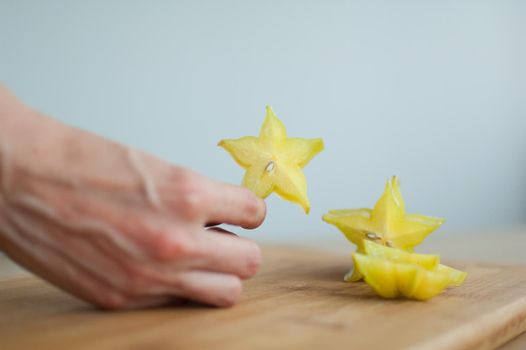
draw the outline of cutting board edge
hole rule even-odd
[[[477,326],[467,323],[463,326],[457,328],[454,332],[450,332],[443,336],[438,338],[434,338],[432,343],[422,344],[416,344],[410,347],[409,350],[464,350],[468,349],[487,350],[495,349],[513,339],[526,331],[526,295],[518,300],[502,308],[484,315],[481,321],[482,325],[478,324]],[[482,332],[488,333],[485,337],[479,337]]]

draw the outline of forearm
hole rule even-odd
[[[17,156],[21,151],[24,146],[24,140],[28,137],[32,137],[33,132],[30,131],[31,125],[31,121],[36,119],[35,113],[28,108],[22,103],[9,91],[4,86],[0,85],[0,218],[2,226],[0,229],[0,236],[7,225],[4,218],[8,200],[8,196],[12,186],[13,172],[17,166]],[[26,132],[26,136],[22,137]]]
[[[54,133],[65,127],[57,121],[51,119],[38,112],[34,111],[23,103],[6,88],[0,84],[0,141],[11,144],[16,144],[17,149],[25,150],[26,146],[37,144],[41,142],[34,142],[45,138],[49,139],[54,135],[49,135],[48,132]],[[30,137],[32,142],[28,142]]]
[[[46,161],[46,154],[53,154],[58,148],[56,144],[57,136],[64,134],[65,127],[60,123],[49,118],[33,110],[20,101],[6,88],[0,85],[0,249],[11,255],[13,254],[13,244],[7,240],[7,236],[13,236],[12,228],[6,217],[6,213],[11,208],[13,199],[20,193],[24,192],[28,177],[46,172],[50,167]]]
[[[0,85],[0,182],[2,186],[0,190],[5,195],[12,185],[11,179],[18,171],[29,170],[33,172],[45,172],[55,164],[48,164],[48,160],[56,156],[60,149],[60,145],[66,134],[67,127],[59,122],[31,109],[14,96],[8,89]]]

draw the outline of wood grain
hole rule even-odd
[[[182,307],[171,307],[129,312],[105,312],[94,309],[34,277],[11,278],[0,281],[0,349],[54,349],[61,348],[96,349],[286,349],[292,348],[311,349],[494,349],[526,329],[526,266],[467,263],[450,264],[468,271],[469,277],[464,286],[452,289],[428,302],[379,299],[364,283],[346,284],[340,280],[349,267],[351,258],[312,250],[274,247],[263,250],[265,261],[262,272],[254,279],[247,282],[242,302],[231,309],[217,309],[193,304]]]

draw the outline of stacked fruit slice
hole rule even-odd
[[[405,210],[405,203],[401,194],[399,180],[396,176],[387,181],[384,192],[373,208],[346,209],[332,210],[323,216],[323,220],[337,227],[357,249],[353,255],[354,267],[345,275],[344,280],[348,282],[356,282],[364,279],[381,297],[392,298],[402,296],[413,299],[426,300],[436,295],[449,286],[462,284],[467,274],[439,263],[439,255],[414,254],[414,247],[418,245],[445,221],[441,219],[417,214],[407,214]]]
[[[381,296],[387,298],[395,298],[400,296],[420,300],[427,300],[438,294],[447,287],[452,285],[456,286],[461,285],[468,274],[439,263],[439,256],[433,255],[410,253],[397,249],[384,246],[365,239],[364,244],[365,254],[359,253],[353,253],[353,260],[356,268],[363,276],[366,283],[370,286]]]

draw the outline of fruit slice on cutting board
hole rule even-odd
[[[364,208],[331,210],[322,217],[324,221],[337,227],[352,244],[356,245],[358,253],[365,253],[363,242],[370,241],[389,247],[397,248],[404,251],[413,252],[414,247],[421,243],[426,237],[440,226],[445,220],[417,214],[406,214],[405,203],[400,190],[399,178],[395,176],[387,181],[383,193],[372,209]],[[360,281],[362,276],[357,270],[353,269],[343,278],[348,281]]]
[[[405,252],[394,248],[385,247],[373,242],[364,242],[366,254],[354,253],[353,258],[356,270],[363,276],[366,283],[382,297],[389,298],[403,297],[420,300],[427,300],[442,292],[445,288],[462,284],[466,277],[466,273],[439,263],[439,258],[435,255],[418,254]]]
[[[426,269],[431,270],[435,269],[439,264],[441,258],[437,255],[410,253],[399,249],[395,249],[367,240],[363,242],[366,255],[385,259],[397,262],[416,264]]]

